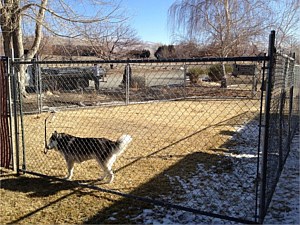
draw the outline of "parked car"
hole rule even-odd
[[[205,82],[211,82],[212,80],[210,77],[206,76],[202,78],[202,81]]]
[[[98,69],[97,77],[95,73],[95,69],[93,66],[89,67],[48,67],[40,68],[40,78],[37,71],[33,69],[30,64],[27,70],[27,85],[26,89],[30,91],[35,91],[39,87],[38,82],[41,81],[42,83],[43,91],[48,90],[54,91],[57,90],[70,90],[83,89],[89,87],[90,81],[96,82],[99,81],[103,81],[106,77],[106,70],[100,66]]]

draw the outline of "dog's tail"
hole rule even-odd
[[[118,155],[122,154],[132,140],[132,137],[129,135],[125,134],[123,135],[116,141],[117,143],[117,148],[115,150],[115,154]]]

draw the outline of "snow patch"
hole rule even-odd
[[[199,163],[195,172],[188,179],[183,177],[166,175],[174,189],[174,193],[181,193],[173,196],[161,196],[161,200],[171,203],[205,211],[253,221],[255,214],[255,188],[257,164],[258,132],[258,122],[254,121],[238,128],[238,132],[233,136],[233,140],[240,144],[233,146],[232,153],[225,153],[224,157],[229,158],[232,163],[232,171],[216,172],[218,168],[219,164],[208,168]],[[265,224],[300,224],[299,213],[299,186],[300,182],[299,177],[299,132],[295,137],[291,147],[291,151],[271,203],[270,210],[265,219]],[[144,209],[142,213],[131,221],[143,221],[142,224],[236,224],[236,222],[200,215],[174,209],[170,209],[154,205],[154,209]]]

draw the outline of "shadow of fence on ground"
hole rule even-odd
[[[164,223],[168,213],[179,219],[169,220],[169,223],[182,223],[187,222],[179,216],[186,217],[188,213],[190,217],[194,218],[197,214],[199,219],[206,217],[206,221],[212,222],[213,217],[240,222],[254,223],[256,212],[256,190],[258,146],[258,132],[259,128],[258,115],[235,132],[231,131],[221,130],[219,134],[231,136],[229,140],[215,149],[210,149],[212,153],[207,153],[199,151],[187,155],[175,164],[133,191],[128,195],[135,196],[141,196],[150,201],[138,201],[141,199],[125,198],[102,210],[97,214],[87,220],[86,224],[109,223],[151,223],[146,218],[156,218],[156,222],[160,223]],[[151,204],[151,200],[161,202],[155,206]],[[182,211],[183,207],[188,210],[186,212]],[[181,213],[176,213],[176,210],[181,210]],[[189,185],[195,189],[190,189],[187,185]],[[195,221],[197,223],[204,221]],[[190,199],[185,196],[190,196]],[[209,218],[206,216],[213,216]]]
[[[246,129],[241,129],[236,132],[221,130],[219,134],[233,137],[218,148],[210,149],[210,153],[198,151],[184,156],[182,155],[177,157],[183,158],[150,180],[128,194],[124,194],[121,190],[112,189],[110,190],[102,189],[101,185],[96,185],[92,182],[87,185],[81,185],[76,182],[66,182],[58,179],[48,179],[32,177],[6,178],[1,180],[1,188],[9,191],[27,193],[29,198],[51,196],[65,190],[70,190],[70,193],[66,194],[31,212],[11,222],[12,223],[17,223],[45,209],[51,205],[70,197],[78,192],[80,196],[80,186],[111,193],[116,192],[121,193],[119,196],[127,197],[116,201],[111,201],[111,205],[105,208],[99,208],[98,212],[84,221],[79,221],[85,224],[114,224],[151,223],[147,218],[156,218],[158,223],[163,223],[166,218],[167,214],[174,216],[174,220],[169,219],[169,223],[182,223],[186,222],[186,217],[190,217],[194,218],[196,223],[202,222],[199,218],[211,219],[216,218],[227,219],[239,222],[244,219],[250,222],[254,220],[255,204],[255,170],[257,163],[256,158],[244,158],[234,157],[230,154],[243,154],[243,152],[239,152],[235,147],[241,144],[245,144],[244,140]],[[245,127],[249,124],[257,130],[258,126],[257,118],[255,118],[243,127]],[[243,173],[238,165],[250,165]],[[248,204],[249,213],[245,214],[239,212],[244,207],[246,212]],[[249,172],[248,169],[253,169],[254,173],[250,177],[245,175]],[[247,199],[250,191],[253,198]],[[257,152],[257,148],[253,148],[253,153]],[[94,195],[90,192],[84,194]],[[96,207],[97,203],[91,203]],[[79,198],[76,202],[80,204]],[[151,155],[151,157],[155,157],[155,154]],[[236,208],[231,206],[236,204]],[[231,196],[230,193],[236,193]]]

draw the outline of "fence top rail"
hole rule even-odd
[[[57,60],[47,61],[18,61],[18,59],[13,60],[11,64],[34,64],[32,63],[41,64],[68,64],[72,63],[81,64],[85,63],[86,64],[101,64],[122,63],[133,63],[131,64],[140,63],[176,63],[209,62],[231,62],[252,61],[265,61],[269,60],[269,56],[249,56],[245,57],[212,57],[194,58],[172,59],[138,59],[116,60],[77,60],[61,61]]]
[[[290,56],[286,54],[279,52],[276,54],[284,58],[286,58],[292,61],[295,61],[295,56]]]

